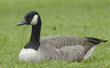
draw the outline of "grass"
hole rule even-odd
[[[88,36],[86,37],[95,37],[101,39],[110,40],[110,36],[109,38],[110,32],[110,8],[110,0],[22,0],[24,1],[20,0],[0,0],[0,68],[44,68],[88,68],[110,68],[110,63],[109,59],[110,55],[110,45],[109,40],[107,43],[103,43],[98,46],[94,52],[91,57],[78,63],[79,62],[75,62],[63,61],[63,60],[59,62],[56,60],[46,61],[38,63],[32,63],[22,62],[18,62],[18,55],[20,51],[29,40],[31,32],[31,26],[24,25],[24,26],[17,27],[17,25],[23,18],[26,13],[33,10],[36,11],[38,11],[42,19],[42,24],[41,37],[45,36],[64,35],[70,35],[82,37]],[[53,30],[54,26],[56,27],[56,30]]]

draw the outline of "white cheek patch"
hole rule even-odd
[[[94,45],[85,55],[83,59],[84,60],[90,57],[97,46],[98,45]]]
[[[31,22],[29,23],[32,25],[36,25],[38,21],[38,15],[34,15],[34,16]]]

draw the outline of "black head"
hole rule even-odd
[[[18,26],[26,24],[31,25],[36,25],[40,19],[40,18],[39,14],[35,11],[31,11],[27,13],[24,17],[22,21],[18,24],[16,25]]]

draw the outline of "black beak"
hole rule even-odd
[[[17,26],[23,25],[27,23],[24,18],[20,23],[17,24]]]

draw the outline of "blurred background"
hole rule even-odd
[[[27,65],[18,62],[18,55],[20,51],[25,45],[29,40],[31,33],[31,26],[24,25],[18,27],[17,25],[23,18],[26,13],[30,11],[36,11],[40,14],[42,22],[41,35],[41,37],[45,36],[64,35],[70,35],[82,37],[88,36],[86,37],[94,37],[107,40],[110,40],[110,16],[110,0],[0,0],[0,52],[0,64],[1,68],[11,68],[28,67],[39,66],[46,67],[45,65],[46,61],[44,64],[35,65],[26,63]],[[99,68],[104,67],[109,68],[110,63],[108,59],[109,59],[110,47],[110,43],[109,42],[105,44],[103,44],[103,43],[99,45],[91,57],[87,60],[83,61],[80,63],[76,63],[75,62],[74,67],[90,67],[94,68],[99,67]],[[66,67],[68,67],[68,64],[70,64],[69,66],[72,68],[72,65],[69,63],[64,62],[64,61],[59,64],[59,63],[52,61],[53,62],[49,62],[51,68],[52,66],[56,68],[59,66],[59,68],[61,68],[60,65]]]

